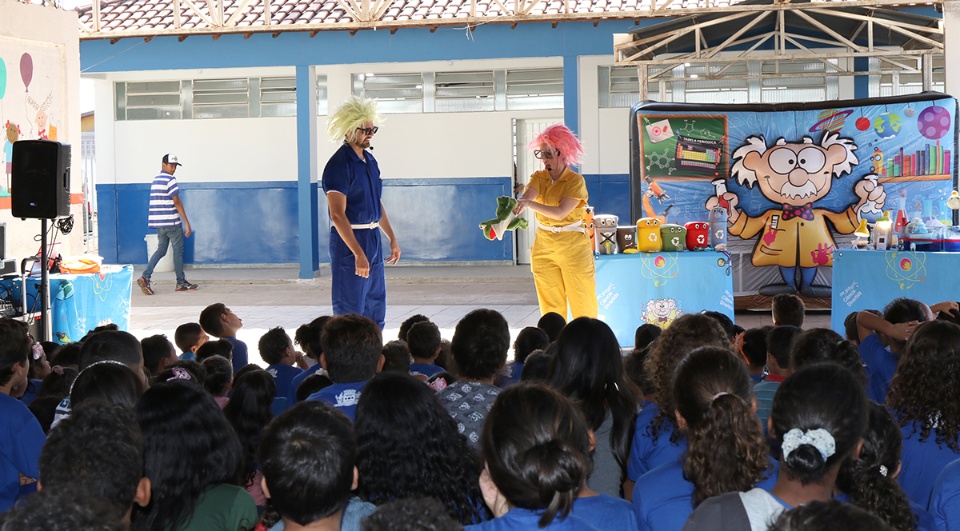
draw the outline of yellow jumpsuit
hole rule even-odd
[[[557,181],[553,182],[548,171],[542,170],[533,174],[527,187],[538,190],[536,201],[547,206],[559,206],[562,199],[568,197],[579,199],[579,204],[563,220],[554,220],[537,212],[538,229],[531,253],[531,262],[541,313],[555,312],[567,318],[567,305],[573,318],[584,316],[594,318],[598,316],[598,301],[596,295],[595,264],[589,237],[586,232],[574,231],[553,232],[546,229],[564,227],[582,221],[588,196],[584,178],[567,167]]]

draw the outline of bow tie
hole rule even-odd
[[[802,206],[798,206],[787,204],[783,204],[783,212],[782,217],[785,221],[795,217],[800,217],[805,220],[811,221],[814,220],[814,214],[812,208],[812,203],[808,203]]]

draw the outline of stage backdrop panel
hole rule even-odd
[[[918,300],[929,305],[949,300],[960,301],[960,284],[955,282],[957,265],[960,261],[960,253],[932,253],[901,251],[842,250],[835,253],[832,293],[831,328],[844,335],[844,319],[850,312],[871,309],[882,310],[889,302],[900,297]]]
[[[723,252],[703,251],[699,252],[667,252],[609,255],[598,255],[596,265],[597,296],[599,303],[599,318],[609,325],[616,335],[621,347],[633,347],[635,329],[642,324],[649,323],[665,328],[677,318],[686,313],[697,313],[704,310],[718,311],[733,319],[733,289],[729,255]]]
[[[819,287],[804,294],[816,297],[828,296],[833,253],[862,218],[872,223],[882,211],[905,210],[909,219],[920,217],[955,221],[945,202],[956,185],[957,144],[956,99],[938,92],[910,96],[827,102],[763,105],[704,105],[642,102],[631,109],[631,170],[630,181],[632,222],[641,217],[660,217],[670,224],[708,220],[708,202],[718,202],[730,212],[730,248],[742,270],[734,273],[740,281],[736,295],[773,294],[763,288],[783,284]],[[723,198],[726,191],[736,196],[735,210]],[[886,200],[879,191],[865,198],[864,189],[884,191]],[[765,277],[767,282],[755,282],[751,275]]]

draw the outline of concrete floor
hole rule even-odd
[[[172,340],[174,331],[181,323],[196,321],[203,307],[216,302],[223,302],[243,319],[244,327],[237,336],[252,349],[251,363],[260,361],[254,353],[260,336],[271,327],[282,326],[292,337],[297,327],[331,311],[329,269],[322,269],[317,278],[304,280],[298,278],[298,270],[291,268],[189,268],[185,274],[190,281],[201,286],[195,292],[174,292],[174,273],[154,273],[153,278],[154,296],[146,296],[134,285],[132,297],[130,331],[139,338],[162,333]],[[409,316],[421,313],[437,324],[444,338],[451,338],[456,324],[466,313],[477,308],[490,308],[501,312],[509,323],[514,335],[525,326],[535,326],[540,316],[532,276],[528,266],[495,265],[489,266],[413,266],[387,267],[388,304],[384,340],[396,338],[400,324]],[[772,323],[769,310],[736,313],[735,322],[747,329]],[[808,311],[804,328],[829,327],[830,311]],[[133,272],[136,279],[142,269]]]

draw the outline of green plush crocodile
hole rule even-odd
[[[508,231],[519,229],[525,229],[529,226],[527,220],[521,217],[518,217],[512,213],[517,204],[516,199],[508,196],[501,196],[497,198],[498,205],[496,212],[497,218],[482,222],[479,226],[488,240],[502,240],[504,234]]]

